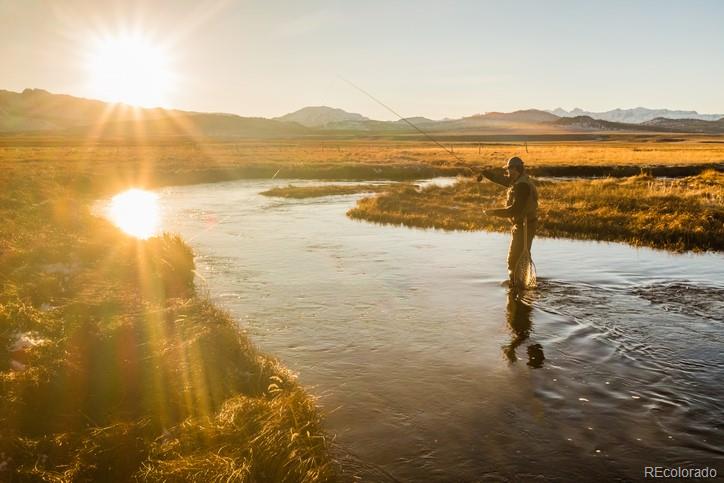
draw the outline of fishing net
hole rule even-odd
[[[535,266],[531,258],[529,253],[525,253],[521,257],[517,264],[514,275],[515,279],[515,286],[525,289],[535,288],[536,284],[536,273]]]
[[[523,242],[523,251],[516,264],[513,274],[513,279],[515,286],[524,289],[534,288],[536,285],[536,273],[535,266],[532,260],[529,248],[527,223],[527,219],[523,221],[523,233],[524,237]]]

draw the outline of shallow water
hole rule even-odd
[[[536,238],[533,247],[540,287],[518,300],[501,287],[509,238],[506,234],[451,232],[382,226],[347,219],[345,213],[361,195],[295,200],[262,197],[258,192],[290,181],[241,181],[170,188],[159,191],[165,229],[180,233],[196,249],[198,269],[213,299],[232,313],[260,348],[280,358],[319,399],[326,413],[326,426],[349,457],[350,472],[360,472],[365,480],[439,481],[564,479],[581,481],[642,478],[645,465],[715,467],[724,474],[724,388],[724,255],[678,255],[614,244]]]

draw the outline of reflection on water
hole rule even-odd
[[[299,200],[266,198],[257,193],[289,180],[231,182],[164,189],[160,194],[166,230],[178,232],[192,244],[197,254],[197,268],[213,299],[233,313],[258,346],[282,359],[321,400],[329,430],[349,456],[351,474],[365,475],[364,481],[378,481],[388,474],[403,481],[529,481],[539,479],[572,481],[639,480],[644,464],[717,466],[724,470],[724,388],[724,326],[721,315],[724,304],[724,257],[720,255],[678,255],[615,244],[546,239],[537,240],[532,252],[540,276],[538,289],[520,298],[511,297],[499,283],[506,276],[505,257],[510,237],[506,234],[450,232],[383,226],[354,221],[344,217],[358,195]]]
[[[509,289],[507,303],[507,322],[512,334],[510,343],[503,346],[503,352],[509,361],[512,363],[517,361],[516,349],[521,345],[529,338],[532,327],[531,313],[532,311],[532,302],[525,299],[526,294],[513,289]],[[528,366],[535,368],[541,368],[545,358],[541,344],[530,344],[527,348]]]
[[[133,188],[118,194],[111,199],[108,208],[107,215],[121,230],[137,238],[146,239],[158,233],[160,222],[160,215],[157,194],[149,191]]]

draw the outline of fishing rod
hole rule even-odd
[[[422,130],[406,118],[402,116],[393,109],[362,88],[358,86],[349,80],[341,76],[337,76],[343,81],[364,94],[371,99],[389,111],[418,132],[425,136],[428,139],[451,155],[456,159],[462,163],[466,163],[462,159],[455,154],[453,150],[449,149],[439,142],[426,132]],[[526,153],[529,153],[527,139],[524,144]],[[468,170],[473,171],[471,167],[466,167]]]
[[[406,118],[402,116],[393,109],[378,99],[368,92],[342,76],[337,76],[342,80],[380,105],[421,134],[452,156],[460,162],[465,163],[460,157],[455,154],[453,150],[449,149],[439,142],[426,132],[418,127]],[[472,168],[466,167],[471,171],[472,171]]]

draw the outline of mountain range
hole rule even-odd
[[[724,134],[724,116],[699,114],[694,111],[674,111],[663,109],[618,109],[604,113],[590,113],[576,108],[572,111],[527,109],[508,113],[491,112],[454,119],[434,120],[422,117],[412,117],[405,120],[389,121],[372,120],[360,114],[324,106],[310,106],[276,118],[244,117],[233,114],[197,112],[158,108],[141,108],[60,94],[53,94],[41,89],[26,89],[22,92],[0,91],[0,133],[46,133],[117,138],[163,136],[240,137],[254,138],[370,134],[416,134],[416,127],[430,133],[463,134],[512,134],[590,132],[668,132]]]
[[[667,109],[650,109],[642,107],[628,109],[618,109],[602,112],[596,112],[586,111],[579,108],[575,108],[571,111],[567,111],[561,108],[547,111],[559,117],[572,117],[587,116],[595,119],[613,122],[628,123],[643,123],[657,118],[680,119],[691,119],[709,121],[715,121],[724,117],[724,114],[700,114],[696,111],[671,110]]]
[[[53,94],[41,89],[26,89],[19,93],[0,89],[0,133],[52,132],[58,134],[103,136],[107,137],[152,136],[269,137],[304,135],[308,130],[297,123],[219,113],[204,113],[158,108],[143,108],[59,94]]]
[[[333,108],[325,106],[309,106],[296,111],[273,119],[289,122],[295,122],[307,127],[324,127],[331,124],[342,122],[361,122],[370,121],[370,119],[357,113],[350,113],[338,108]]]

